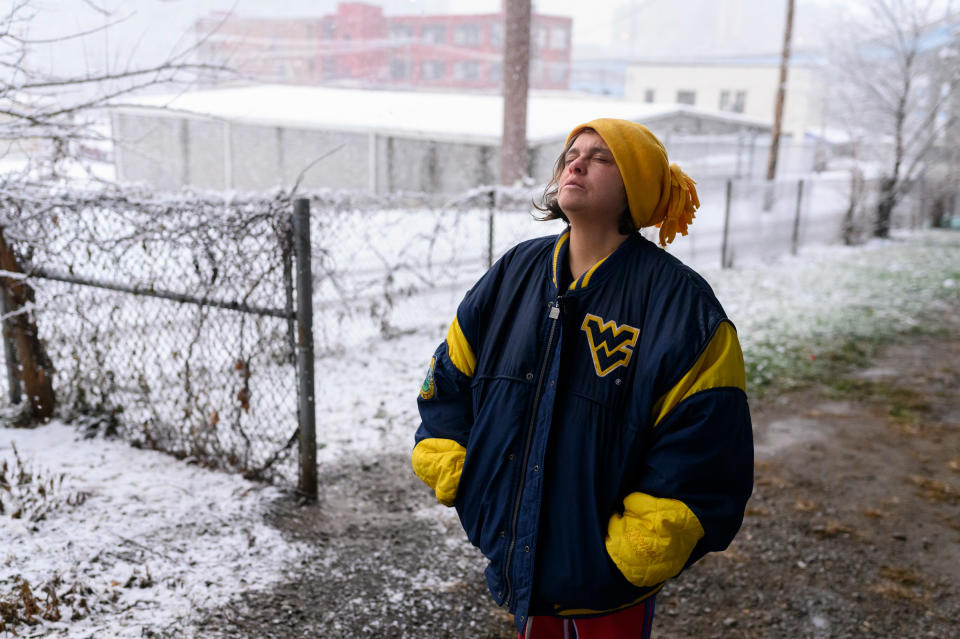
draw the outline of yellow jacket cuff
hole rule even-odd
[[[420,479],[434,490],[437,499],[445,506],[452,506],[455,499],[466,453],[466,449],[456,441],[448,439],[429,438],[421,441],[414,448],[412,456],[412,463],[414,472]]]
[[[624,502],[625,509],[623,515],[615,514],[610,518],[605,546],[610,557],[627,580],[637,587],[655,586],[676,575],[682,570],[697,543],[704,536],[704,530],[694,513],[683,503],[676,500],[659,498],[636,492],[627,496]]]

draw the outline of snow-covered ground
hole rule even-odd
[[[311,549],[282,537],[263,520],[270,502],[282,496],[279,490],[116,441],[82,438],[78,431],[58,422],[30,430],[0,428],[0,465],[11,490],[0,489],[0,600],[9,602],[24,597],[21,584],[28,583],[39,604],[38,621],[49,599],[42,586],[52,584],[59,598],[60,620],[16,628],[20,637],[139,637],[161,632],[195,636],[198,611],[226,604],[234,593],[265,588],[294,572]],[[951,312],[960,305],[960,234],[945,232],[910,233],[855,249],[839,247],[807,249],[796,257],[734,270],[703,272],[739,329],[752,384],[787,373],[801,361],[810,361],[837,339],[877,339],[934,323],[938,312]],[[420,329],[349,353],[344,359],[324,358],[318,361],[318,434],[321,464],[410,448],[417,420],[414,397],[434,348],[443,336],[459,295],[442,295],[420,303]]]
[[[6,464],[5,476],[11,490],[1,496],[5,512],[0,517],[0,597],[9,601],[15,586],[28,583],[42,610],[50,599],[43,589],[52,584],[59,597],[59,621],[46,621],[40,627],[16,629],[20,636],[141,637],[141,628],[161,629],[185,623],[197,609],[217,607],[241,590],[265,587],[280,577],[284,568],[304,552],[262,521],[266,503],[280,496],[280,490],[231,475],[209,471],[154,451],[133,449],[121,440],[82,439],[75,428],[56,422],[34,429],[0,429],[0,466]]]

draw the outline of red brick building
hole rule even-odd
[[[384,15],[381,7],[361,2],[339,2],[336,13],[318,18],[246,18],[218,12],[196,22],[202,60],[230,66],[244,78],[272,82],[402,88],[427,87],[477,89],[499,89],[501,84],[504,38],[504,13],[465,15]],[[531,89],[568,89],[570,74],[572,18],[534,13],[531,18]]]

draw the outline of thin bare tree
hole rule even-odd
[[[120,103],[139,92],[160,87],[176,90],[194,83],[203,73],[230,72],[221,66],[197,62],[195,53],[204,41],[190,42],[169,52],[165,58],[142,63],[132,60],[110,60],[108,55],[100,65],[89,64],[83,71],[65,73],[45,68],[40,61],[49,58],[49,52],[122,27],[131,15],[120,16],[91,3],[91,7],[103,15],[103,25],[92,29],[65,33],[53,37],[41,38],[31,36],[31,25],[46,8],[35,6],[33,0],[14,0],[8,9],[0,10],[0,155],[6,155],[14,143],[52,161],[69,157],[77,153],[77,143],[86,140],[105,140],[109,134],[92,124],[103,108]]]
[[[945,149],[956,143],[957,107],[960,72],[954,28],[960,21],[960,16],[939,13],[941,4],[934,0],[860,0],[866,12],[847,27],[842,43],[832,48],[832,67],[836,75],[833,104],[843,108],[841,119],[851,133],[852,142],[861,148],[860,156],[881,166],[880,193],[873,224],[873,235],[886,238],[890,232],[894,209],[923,174],[932,170]]]
[[[109,141],[110,134],[96,124],[103,119],[102,110],[147,89],[162,87],[187,87],[200,73],[225,70],[216,66],[194,62],[194,52],[203,42],[192,43],[171,52],[163,60],[141,64],[129,60],[93,66],[72,74],[45,68],[40,62],[52,50],[118,27],[126,20],[89,0],[85,3],[104,17],[103,25],[90,30],[69,32],[48,39],[30,36],[32,23],[49,7],[34,6],[32,0],[13,0],[8,7],[0,10],[0,160],[17,148],[30,164],[48,167],[38,178],[56,176],[61,162],[78,156],[84,141]],[[22,416],[27,420],[48,418],[54,409],[53,368],[43,346],[33,310],[34,293],[29,283],[29,271],[6,229],[18,212],[14,210],[0,210],[0,294],[4,299],[6,334],[13,344],[19,366],[8,369],[18,370],[29,399]],[[18,179],[7,174],[0,174],[0,183]]]

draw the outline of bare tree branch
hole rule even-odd
[[[26,83],[13,87],[16,90],[30,90],[69,86],[76,86],[88,84],[100,84],[111,81],[136,78],[140,76],[161,73],[165,71],[182,72],[186,71],[217,70],[221,71],[228,70],[224,66],[201,63],[177,63],[165,62],[157,66],[114,73],[107,73],[95,76],[73,77],[61,78],[44,82]]]
[[[22,38],[12,34],[7,34],[8,38],[25,45],[55,44],[77,39],[81,39],[97,33],[101,33],[127,21],[133,14],[131,13],[124,17],[111,22],[85,31],[75,32],[63,35],[45,39],[34,39]]]

